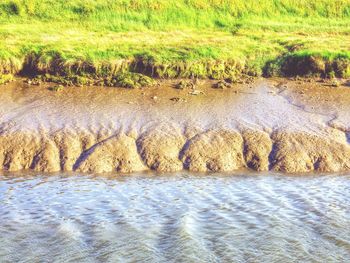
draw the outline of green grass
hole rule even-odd
[[[207,77],[219,79],[230,78],[240,74],[259,75],[304,75],[315,74],[330,76],[349,77],[350,70],[350,2],[346,0],[179,0],[55,0],[3,0],[0,4],[0,73],[47,73],[66,76],[77,74],[96,77],[113,76],[125,71],[131,71],[157,77]]]

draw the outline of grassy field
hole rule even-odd
[[[350,77],[350,0],[344,0],[167,0],[19,0],[2,0],[0,4],[0,73],[5,74],[49,74],[63,76],[113,77],[123,72],[135,72],[154,77],[196,77],[220,79],[228,78],[232,79],[242,74],[271,76],[318,75],[326,77]]]

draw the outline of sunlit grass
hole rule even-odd
[[[39,55],[47,63],[57,55],[68,64],[77,61],[86,61],[93,64],[104,63],[114,63],[119,60],[132,61],[141,57],[154,64],[170,65],[180,63],[190,63],[212,61],[234,61],[244,67],[251,68],[257,74],[261,74],[266,63],[288,55],[310,56],[316,55],[326,59],[333,59],[340,57],[350,59],[350,2],[346,0],[293,0],[256,1],[252,0],[181,0],[177,1],[145,0],[119,0],[115,1],[105,0],[58,0],[54,1],[44,0],[4,0],[0,5],[0,58],[2,65],[23,63],[28,55],[32,53]]]

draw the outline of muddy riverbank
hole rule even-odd
[[[318,171],[323,172],[350,171],[350,96],[349,87],[345,85],[337,87],[316,82],[259,79],[250,84],[237,84],[225,89],[213,89],[211,81],[201,81],[193,88],[176,89],[174,81],[162,81],[159,86],[139,89],[121,89],[101,87],[67,87],[57,90],[50,89],[50,84],[31,86],[19,80],[0,88],[0,165],[3,170],[16,171],[30,169],[47,172],[72,171],[99,173],[118,171],[124,173],[148,170],[154,170],[162,172],[186,170],[203,172],[210,171],[230,171],[247,168],[259,171],[273,170],[290,173]]]

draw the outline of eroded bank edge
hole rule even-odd
[[[296,76],[330,78],[350,78],[350,59],[346,56],[340,54],[331,58],[324,57],[318,54],[295,53],[282,55],[261,65],[252,61],[219,60],[158,62],[146,57],[139,57],[131,59],[120,59],[113,62],[109,61],[95,62],[81,59],[67,60],[59,53],[50,54],[42,53],[30,53],[22,59],[9,59],[0,61],[0,85],[9,82],[16,76],[23,76],[28,77],[29,81],[34,84],[43,81],[66,85],[87,85],[110,86],[133,88],[154,85],[155,79],[196,78],[224,80],[230,83],[238,82],[245,78],[261,76],[268,77],[292,77]]]
[[[0,135],[0,159],[1,169],[10,171],[31,170],[44,172],[75,171],[85,173],[103,173],[114,172],[127,173],[150,170],[161,172],[173,172],[185,170],[196,172],[227,172],[246,168],[258,171],[267,171],[271,170],[285,173],[326,172],[338,172],[350,170],[350,156],[349,131],[334,130],[334,137],[321,136],[313,133],[279,130],[268,133],[264,131],[245,129],[239,131],[219,129],[203,131],[190,135],[170,126],[163,126],[145,132],[139,135],[120,133],[109,135],[105,137],[87,132],[76,133],[67,131],[50,134],[44,134],[21,132]]]

